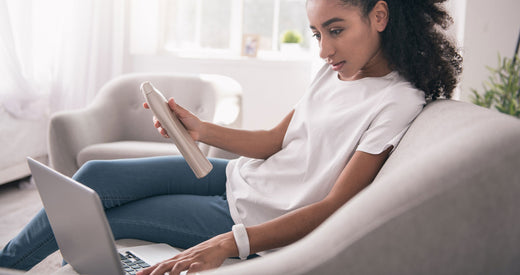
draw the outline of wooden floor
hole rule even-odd
[[[23,226],[41,209],[42,204],[35,186],[30,183],[29,179],[24,179],[24,180],[1,185],[0,186],[0,246],[2,247],[23,228]]]
[[[21,180],[5,184],[0,185],[0,249],[4,247],[32,218],[42,207],[41,201],[35,185],[30,182],[30,178],[26,178]],[[58,252],[53,254],[40,264],[34,268],[28,273],[37,274],[50,274],[61,266],[61,258]]]

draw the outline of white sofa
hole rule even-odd
[[[459,274],[520,274],[520,120],[470,104],[449,100],[438,100],[428,105],[413,123],[372,184],[347,203],[315,230],[301,240],[274,253],[238,264],[200,273],[204,275],[327,274],[378,275]]]
[[[347,203],[315,230],[299,241],[269,255],[203,272],[199,275],[334,274],[372,275],[461,274],[520,274],[520,157],[520,123],[518,119],[470,104],[449,100],[438,100],[426,106],[405,135],[372,184]],[[69,267],[64,267],[56,274],[69,274],[74,271]]]

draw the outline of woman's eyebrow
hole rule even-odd
[[[344,19],[337,17],[333,17],[335,18],[332,18],[328,20],[321,24],[322,28],[325,28],[331,24],[336,22],[340,22],[345,21]],[[315,29],[317,28],[311,25],[310,27],[311,29]]]

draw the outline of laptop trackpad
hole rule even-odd
[[[129,251],[133,253],[147,263],[151,265],[158,263],[171,258],[180,253],[181,250],[172,247],[167,244],[160,243],[158,244],[154,244],[138,246],[130,247],[119,249],[121,251]]]

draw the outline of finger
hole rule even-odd
[[[154,127],[156,127],[158,131],[163,137],[168,138],[169,138],[169,136],[167,132],[164,128],[161,127],[161,123],[157,120],[155,116],[154,115],[153,120]]]
[[[143,270],[138,271],[136,275],[148,275],[152,273],[150,272],[153,272],[158,266],[158,264],[156,264],[147,268],[141,269]]]
[[[162,275],[169,271],[175,264],[175,262],[170,262],[164,262],[160,263],[157,265],[156,266],[150,274],[151,275]]]
[[[166,138],[169,138],[169,136],[166,130],[165,129],[160,127],[159,129],[158,127],[158,130],[161,135]]]
[[[187,274],[191,274],[205,270],[204,266],[203,264],[199,262],[194,262],[196,263],[192,263],[189,267]]]
[[[149,109],[149,106],[147,102],[145,102],[144,101],[143,106],[145,109]]]
[[[171,109],[174,110],[176,109],[177,105],[174,99],[173,98],[169,98],[168,100],[168,104]]]
[[[154,127],[158,128],[162,126],[161,125],[158,119],[157,119],[154,115],[153,120]]]
[[[188,270],[191,264],[190,261],[180,261],[176,263],[170,271],[169,275],[178,275],[183,271]]]
[[[168,100],[168,104],[170,108],[178,117],[181,116],[182,113],[185,112],[185,109],[181,106],[177,104],[173,98],[171,98]]]

